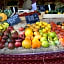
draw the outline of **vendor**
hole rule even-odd
[[[29,10],[33,7],[31,5],[32,1],[30,0],[22,0],[24,1],[23,5],[22,9],[23,7],[23,10]]]
[[[37,10],[37,8],[36,1],[38,0],[32,0],[32,10]]]
[[[36,1],[37,0],[24,0],[23,6],[23,10],[37,10]]]

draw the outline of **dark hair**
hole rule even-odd
[[[32,4],[36,2],[36,0],[31,0],[32,2]]]

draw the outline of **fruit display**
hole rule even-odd
[[[41,20],[40,22],[37,22],[31,25],[30,24],[27,24],[25,28],[25,40],[24,41],[27,39],[29,39],[29,41],[31,41],[31,46],[29,48],[31,48],[32,47],[34,49],[34,48],[40,48],[41,46],[45,48],[49,47],[49,46],[55,46],[59,44],[59,41],[58,38],[56,34],[54,31],[51,31],[51,25],[46,22],[42,22]],[[24,44],[23,44],[23,42],[22,43],[23,45],[25,45],[25,46],[22,47],[26,48],[25,46],[27,46],[27,45],[25,45],[26,43],[25,41]],[[27,48],[28,48],[28,47]]]
[[[49,23],[48,23],[44,21],[39,21],[41,22],[37,22],[32,24],[26,24],[26,25],[23,29],[23,27],[18,28],[19,33],[18,31],[17,33],[17,30],[14,29],[13,26],[9,26],[9,24],[5,22],[3,23],[2,23],[5,28],[4,27],[4,31],[1,31],[0,38],[0,42],[1,40],[0,45],[0,49],[2,49],[6,47],[9,49],[12,49],[10,50],[17,48],[33,49],[38,49],[43,48],[47,49],[45,48],[49,49],[51,47],[58,47],[56,46],[61,45],[63,48],[64,44],[64,37],[63,32],[64,34],[64,27],[63,29],[64,23],[64,22],[60,23],[62,22],[58,22],[56,23],[52,21]]]
[[[9,26],[3,33],[2,31],[2,35],[0,37],[0,46],[1,44],[0,49],[1,49],[5,47],[8,47],[10,49],[15,49],[13,48],[17,47],[15,48],[20,47],[22,46],[22,42],[24,39],[24,34],[19,34],[18,33],[15,29],[14,31],[14,28],[11,26]],[[19,35],[20,35],[22,36],[20,37]]]
[[[63,22],[62,23],[60,22],[56,24],[57,23],[51,22],[50,25],[51,23],[52,31],[56,32],[57,36],[58,34],[59,41],[63,47],[64,45],[64,33]]]
[[[64,32],[64,22],[58,22],[56,23],[52,21],[50,23],[44,22],[46,21],[41,21],[34,23],[30,24],[26,24],[26,26],[25,27],[21,27],[16,30],[13,28],[15,27],[7,23],[8,20],[4,21],[3,19],[3,22],[0,23],[0,49],[8,48],[8,49],[12,50],[13,48],[13,50],[21,48],[19,49],[27,49],[25,50],[32,49],[30,50],[37,49],[42,49],[40,48],[45,49],[47,49],[47,51],[50,47],[55,48],[53,47],[58,47],[60,44],[63,48],[64,46],[64,34],[63,36]],[[27,13],[24,13],[26,17],[27,14],[32,14],[37,12],[35,11],[33,12],[25,14]],[[12,23],[16,24],[17,23],[10,20],[9,23],[10,21],[12,25]],[[13,20],[15,21],[15,19],[12,19]],[[15,18],[17,16],[13,17]],[[18,22],[18,19],[17,20]]]

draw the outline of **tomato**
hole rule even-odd
[[[61,45],[64,46],[64,42],[61,42]]]

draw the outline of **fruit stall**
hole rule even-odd
[[[64,62],[64,36],[64,15],[62,14],[49,14],[41,13],[38,11],[33,11],[26,13],[26,12],[18,14],[13,14],[15,15],[11,16],[12,15],[12,11],[10,10],[6,10],[2,11],[1,9],[0,14],[0,64],[25,64],[23,63],[28,64],[63,64]]]

